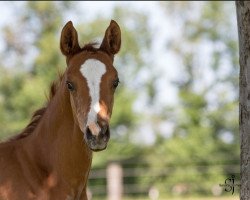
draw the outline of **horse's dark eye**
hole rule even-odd
[[[119,84],[120,80],[119,82],[119,79],[115,80],[113,83],[113,87],[116,88]]]
[[[67,88],[71,91],[73,91],[75,89],[72,83],[67,81],[66,84],[67,84]]]

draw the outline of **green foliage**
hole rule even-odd
[[[215,185],[223,182],[226,177],[234,172],[230,166],[239,164],[239,141],[237,116],[238,78],[237,36],[231,31],[236,29],[232,23],[232,6],[226,2],[204,2],[197,4],[193,2],[160,2],[159,4],[166,14],[165,20],[170,20],[172,24],[178,24],[179,33],[167,41],[161,41],[166,44],[169,52],[179,61],[179,65],[176,69],[180,75],[174,82],[174,86],[178,91],[177,104],[171,107],[167,105],[159,111],[155,111],[152,105],[157,104],[157,80],[164,75],[159,73],[152,57],[152,43],[156,33],[149,28],[149,19],[146,13],[136,11],[131,8],[116,6],[110,18],[106,18],[101,15],[88,21],[83,18],[79,24],[74,24],[78,30],[80,45],[89,42],[101,42],[105,29],[109,23],[111,18],[118,22],[122,30],[122,46],[121,50],[115,59],[115,63],[121,83],[116,92],[114,108],[111,123],[112,134],[107,150],[94,154],[93,168],[98,169],[106,166],[109,161],[117,160],[126,166],[128,161],[133,162],[133,167],[144,167],[151,176],[140,176],[126,179],[130,184],[139,183],[148,186],[156,186],[163,193],[182,195],[197,194],[211,194],[211,188]],[[80,13],[76,3],[70,2],[25,2],[19,13],[19,20],[15,24],[7,25],[3,30],[5,42],[5,48],[0,54],[2,59],[0,65],[0,139],[5,138],[22,130],[28,122],[32,113],[46,103],[46,94],[52,80],[56,79],[59,71],[64,71],[66,66],[65,59],[60,53],[59,44],[60,32],[65,20],[67,13]],[[134,137],[144,125],[152,126],[156,139],[152,145],[143,145],[140,140],[134,141]],[[165,122],[173,123],[173,129],[167,137],[159,130],[158,125]],[[136,102],[142,93],[146,96],[145,109],[136,112],[134,108]],[[207,45],[210,51],[206,56],[207,64],[199,57]],[[142,72],[146,72],[151,76],[143,80],[139,80]],[[95,183],[105,184],[105,179],[89,182],[92,187]],[[203,83],[207,77],[206,71],[210,72],[211,80]],[[178,188],[184,189],[178,193]]]
[[[228,88],[238,88],[238,82],[234,81],[238,76],[235,60],[237,60],[236,52],[237,41],[232,31],[233,27],[231,19],[222,13],[231,12],[232,7],[223,2],[203,2],[200,6],[200,14],[195,18],[178,19],[181,26],[181,40],[177,37],[168,44],[169,51],[174,52],[182,64],[181,73],[184,75],[175,81],[178,88],[179,103],[176,111],[172,113],[172,119],[174,126],[171,138],[164,140],[163,136],[158,136],[157,142],[151,149],[152,153],[147,157],[152,169],[159,166],[158,176],[162,173],[161,169],[166,169],[166,173],[161,177],[161,181],[157,180],[145,180],[153,184],[155,184],[160,190],[177,195],[204,194],[210,195],[212,187],[221,182],[232,173],[238,176],[239,166],[236,172],[232,166],[239,165],[239,144],[237,106],[237,95],[235,95],[236,90],[228,91]],[[202,79],[206,78],[206,74],[200,75],[201,68],[205,71],[206,67],[203,60],[196,59],[201,45],[208,42],[215,47],[211,49],[208,66],[213,73],[213,80],[208,83],[204,84]],[[179,2],[174,10],[169,11],[174,15],[181,12],[188,13],[194,3]],[[226,69],[228,73],[224,73],[222,68],[226,59],[229,63]],[[173,9],[167,6],[172,3],[167,2],[165,5],[166,10]],[[219,45],[226,48],[217,48],[217,45]],[[215,94],[217,98],[210,98]],[[181,188],[179,192],[176,188]],[[223,82],[223,86],[219,84]]]

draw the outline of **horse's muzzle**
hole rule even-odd
[[[89,125],[86,128],[85,135],[85,139],[87,143],[87,144],[91,150],[96,151],[101,151],[105,149],[106,149],[108,141],[109,141],[110,135],[110,130],[108,125],[105,125],[100,127],[98,124],[94,123]]]

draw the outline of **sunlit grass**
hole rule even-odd
[[[156,200],[240,200],[239,196],[235,195],[231,196],[219,197],[161,197],[158,199]],[[143,197],[125,197],[121,199],[123,200],[152,200],[149,197],[145,196]],[[104,198],[94,198],[91,200],[102,200],[106,198]],[[107,197],[106,199],[108,199]]]
[[[218,197],[162,197],[161,199],[161,197],[157,200],[238,200],[240,199],[238,195],[237,197],[236,195],[234,196]],[[147,197],[141,197],[139,198],[123,198],[123,200],[151,200]]]

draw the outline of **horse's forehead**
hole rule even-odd
[[[115,79],[118,75],[117,71],[113,65],[112,61],[108,56],[101,52],[94,53],[88,52],[83,52],[71,58],[69,65],[68,64],[67,77],[71,80],[80,81],[84,79],[88,82],[90,81],[93,83],[100,83],[105,80]],[[104,77],[103,79],[101,78]]]
[[[106,73],[107,69],[106,65],[102,62],[99,60],[91,58],[92,59],[88,59],[81,65],[80,70],[81,73],[83,77],[84,77],[88,80],[86,81],[96,82],[100,82],[102,76]]]

